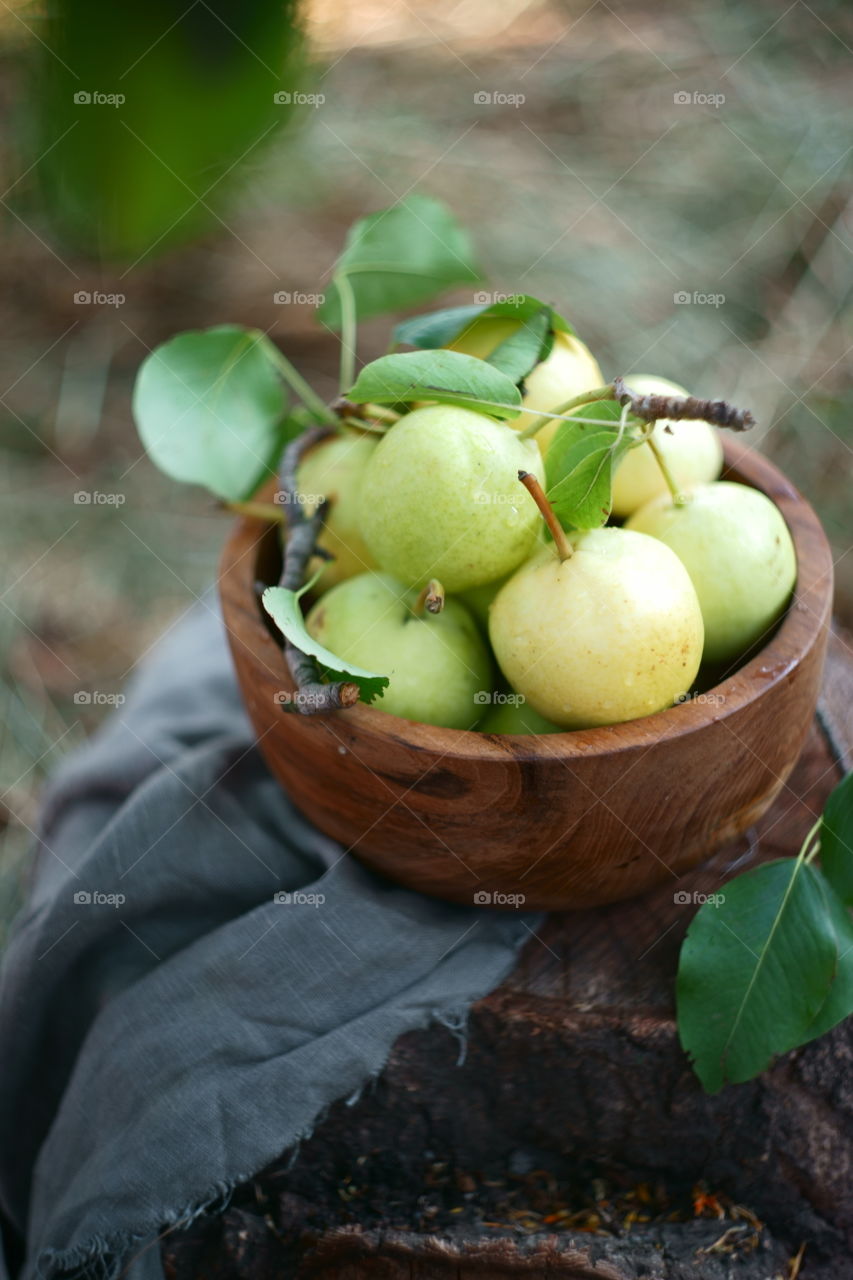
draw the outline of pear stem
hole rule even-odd
[[[443,610],[445,602],[445,591],[443,585],[436,579],[431,579],[421,591],[412,607],[412,613],[416,616],[420,616],[425,608],[429,613],[438,614]]]
[[[564,562],[573,556],[573,550],[537,478],[530,473],[520,470],[517,477],[527,489],[538,507],[552,535],[560,560]]]
[[[341,421],[343,425],[365,433],[377,435],[383,435],[387,433],[388,428],[387,426],[372,422],[365,418],[343,417]]]
[[[345,425],[360,426],[364,430],[386,430],[400,419],[401,415],[395,411],[380,405],[354,402],[342,395],[332,403],[331,408],[341,419]]]
[[[678,484],[663,454],[653,437],[650,433],[646,438],[646,442],[653,454],[665,481],[670,491],[675,506],[683,506],[687,504],[688,498]]]
[[[574,397],[534,420],[529,426],[519,433],[520,439],[530,439],[542,428],[555,420],[555,415],[560,415],[568,413],[575,408],[600,401],[615,399],[615,392],[612,383],[605,386],[590,390]]]
[[[220,509],[244,516],[282,524],[285,518],[281,507],[268,503],[249,500],[251,501],[223,501],[216,504]]]
[[[817,820],[808,833],[803,843],[801,853],[804,854],[804,860],[807,864],[811,864],[820,851],[820,842],[819,833],[821,829],[823,818]]]
[[[401,414],[396,411],[386,407],[375,404],[369,403],[363,406],[365,410],[370,416],[382,421],[386,422],[390,425],[399,421]]]

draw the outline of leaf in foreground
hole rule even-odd
[[[831,885],[820,872],[816,872],[818,882],[823,889],[828,917],[836,938],[838,956],[835,974],[828,996],[803,1038],[803,1044],[824,1034],[853,1013],[853,921],[847,909]]]
[[[521,395],[511,378],[485,361],[464,354],[443,350],[431,350],[383,356],[363,368],[348,396],[357,403],[391,404],[424,401],[452,404],[502,418],[518,417],[520,411]]]
[[[725,1084],[747,1081],[766,1069],[774,1057],[804,1043],[829,994],[838,963],[838,942],[817,872],[800,859],[783,859],[753,869],[725,884],[723,905],[704,904],[692,922],[681,951],[677,982],[678,1029],[681,1041],[707,1093],[717,1092]]]
[[[241,501],[250,498],[264,478],[275,470],[286,433],[283,417],[286,401],[282,383],[263,352],[262,335],[239,326],[228,325],[181,334],[155,349],[142,364],[134,388],[133,411],[139,435],[151,460],[173,479],[201,485],[227,501]]]
[[[849,906],[853,906],[853,771],[838,784],[828,798],[822,818],[819,836],[820,842],[820,860],[824,874],[841,900]]]
[[[299,593],[280,587],[268,587],[263,593],[262,602],[265,609],[283,635],[302,652],[316,658],[325,677],[331,682],[351,682],[358,685],[362,702],[371,703],[389,685],[389,678],[347,663],[317,642],[307,631],[299,600]]]

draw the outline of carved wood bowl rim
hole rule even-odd
[[[608,755],[682,737],[734,715],[785,679],[807,655],[831,619],[833,576],[832,554],[818,517],[811,506],[770,460],[729,435],[724,438],[725,463],[723,478],[747,484],[767,495],[780,509],[795,544],[798,574],[794,596],[784,616],[764,646],[753,657],[705,693],[717,695],[714,701],[691,699],[649,716],[609,726],[544,735],[492,735],[473,730],[458,730],[407,720],[363,703],[322,716],[333,721],[345,720],[348,730],[357,735],[362,729],[373,737],[386,735],[390,749],[402,741],[414,749],[438,753],[448,764],[455,759],[506,761],[508,747],[517,761],[564,760]],[[253,516],[237,519],[225,545],[220,566],[220,588],[224,602],[225,624],[229,625],[228,600],[256,601],[247,611],[256,621],[247,635],[241,626],[240,642],[250,647],[256,661],[272,669],[280,665],[283,690],[294,687],[281,649],[266,624],[256,589],[258,552],[271,526]]]

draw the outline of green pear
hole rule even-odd
[[[520,469],[544,478],[543,462],[535,442],[521,440],[510,427],[480,413],[457,407],[438,405],[417,409],[403,416],[381,440],[365,467],[360,490],[359,524],[366,544],[379,567],[408,585],[420,587],[436,577],[451,595],[507,575],[528,556],[536,540],[540,518],[516,478]]]
[[[460,594],[460,598],[486,633],[488,632],[489,609],[495,596],[510,575],[506,575],[501,578],[469,589]]]
[[[569,535],[570,556],[561,560],[554,546],[545,548],[512,576],[491,604],[489,629],[492,646],[503,675],[533,709],[557,725],[570,729],[607,725],[646,716],[670,706],[691,687],[702,657],[703,627],[696,591],[677,556],[652,538],[617,528],[603,528]]]
[[[311,514],[325,497],[329,500],[324,527],[318,539],[318,546],[335,558],[325,562],[317,590],[323,591],[356,574],[375,568],[375,563],[365,544],[358,524],[359,488],[364,470],[378,443],[377,437],[353,431],[347,431],[317,445],[305,456],[298,470],[297,487],[305,502],[306,513]],[[312,573],[321,566],[319,558],[309,566]]]
[[[477,731],[493,734],[506,734],[529,735],[558,733],[563,731],[560,726],[554,724],[542,716],[519,695],[511,694],[493,694],[493,703],[477,726]]]
[[[604,381],[598,364],[587,346],[575,335],[559,332],[554,335],[553,347],[547,358],[535,367],[525,380],[524,413],[510,424],[519,431],[531,425],[543,411],[555,409],[581,392],[602,386]],[[476,319],[449,345],[449,349],[485,359],[518,329],[520,322],[509,318],[486,318]],[[540,450],[544,453],[559,425],[559,419],[554,420],[535,434]]]
[[[678,485],[685,488],[714,481],[720,474],[723,464],[723,451],[719,433],[712,424],[702,421],[657,420],[651,435]],[[669,492],[666,482],[652,450],[644,443],[623,455],[615,470],[613,480],[613,515],[625,518],[659,495]],[[677,384],[653,375],[629,375],[625,380],[630,390],[645,395],[688,396],[688,392]],[[593,407],[588,407],[590,416],[594,416]]]
[[[626,527],[657,538],[677,554],[691,577],[699,599],[705,626],[705,661],[715,663],[736,659],[768,634],[788,604],[796,581],[796,554],[791,536],[779,509],[762,492],[737,483],[719,482],[690,489],[685,505],[676,506],[669,495],[654,500],[632,516]]]
[[[403,586],[388,574],[366,572],[333,587],[311,608],[306,625],[310,634],[332,652],[345,660],[391,678],[379,704],[381,709],[406,719],[461,729],[472,728],[482,714],[482,693],[491,689],[493,675],[490,656],[471,615],[460,602],[446,598],[442,612],[434,614],[418,609],[418,593]]]

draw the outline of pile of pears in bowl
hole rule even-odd
[[[552,333],[549,352],[520,383],[520,402],[511,418],[504,404],[461,394],[458,357],[498,370],[524,336],[525,321],[482,315],[466,320],[440,350],[418,352],[411,402],[402,401],[396,367],[388,366],[389,393],[382,397],[383,360],[374,361],[363,392],[373,401],[352,400],[338,429],[303,455],[297,474],[298,499],[307,513],[325,503],[306,627],[313,640],[344,662],[388,677],[375,707],[412,721],[492,734],[547,734],[606,726],[650,716],[689,698],[696,689],[732,670],[771,634],[790,601],[798,569],[793,541],[779,508],[756,488],[719,479],[725,463],[720,429],[711,421],[680,416],[690,397],[683,387],[651,374],[627,375],[614,393],[585,344],[565,329]],[[435,402],[430,399],[429,355],[436,355]],[[668,405],[678,417],[654,417],[647,410]]]
[[[831,553],[814,512],[777,469],[733,434],[750,425],[750,415],[722,401],[697,400],[675,383],[644,373],[605,381],[586,345],[550,309],[522,297],[516,316],[455,308],[398,324],[391,351],[353,374],[327,422],[316,420],[288,444],[278,474],[277,509],[247,510],[226,545],[220,578],[223,613],[243,699],[270,769],[300,809],[326,834],[389,880],[443,899],[510,909],[577,909],[620,900],[670,882],[751,828],[784,786],[813,722],[833,597]]]
[[[264,330],[230,324],[174,336],[147,356],[137,377],[132,408],[149,459],[178,481],[206,485],[223,507],[239,513],[223,551],[219,580],[222,615],[242,700],[268,767],[291,801],[319,830],[392,882],[450,901],[509,909],[576,909],[616,901],[668,883],[753,827],[785,785],[813,722],[831,617],[833,558],[816,514],[771,462],[735,439],[752,417],[724,400],[700,400],[665,378],[629,371],[608,381],[573,325],[548,302],[525,294],[470,294],[463,304],[409,316],[394,325],[385,355],[358,366],[356,337],[362,319],[413,310],[451,286],[472,287],[481,280],[465,230],[440,202],[415,194],[353,224],[331,274],[317,318],[340,337],[338,395],[329,403]]]

